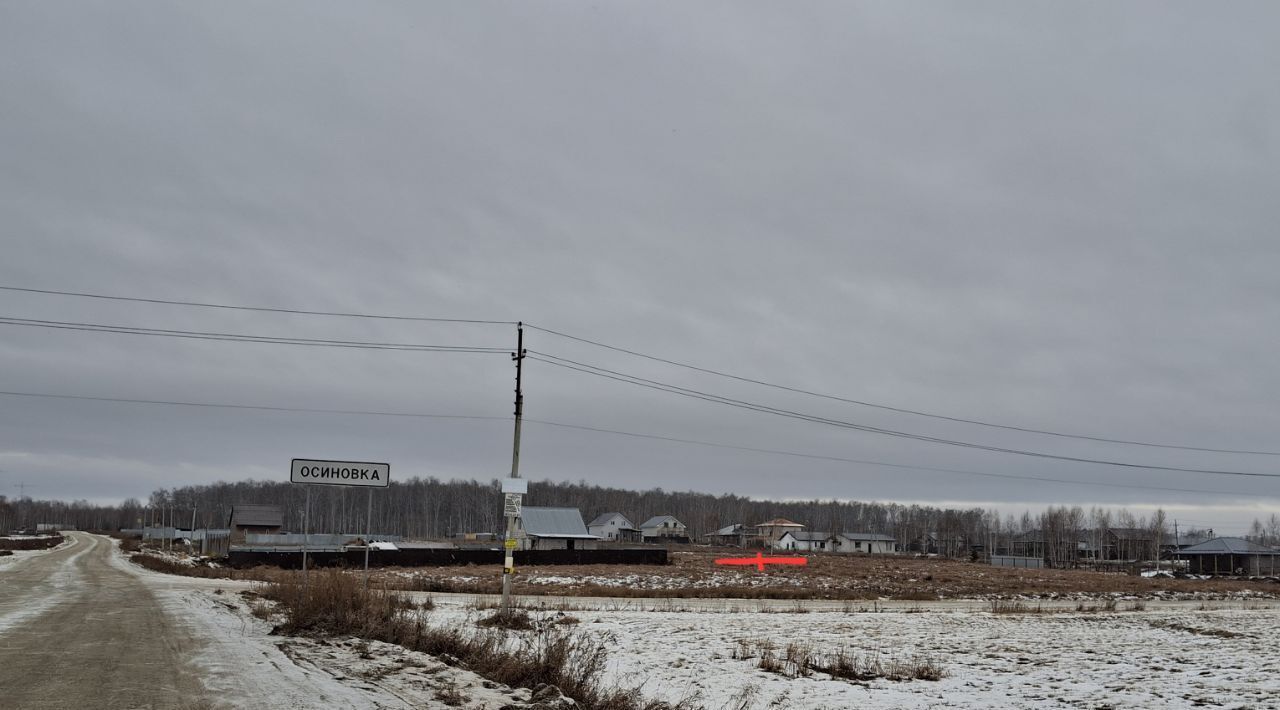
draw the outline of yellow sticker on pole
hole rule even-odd
[[[507,539],[504,543],[504,548],[508,550],[515,550],[517,547],[517,541],[514,539]]]

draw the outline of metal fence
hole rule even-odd
[[[999,567],[1032,568],[1041,568],[1045,567],[1043,558],[1005,555],[991,555],[991,565]]]
[[[665,565],[669,559],[665,548],[642,549],[574,550],[519,550],[514,553],[516,563],[521,566],[542,565],[619,564],[624,565]],[[445,566],[503,564],[503,550],[496,549],[408,549],[396,551],[373,550],[370,556],[370,566]],[[229,552],[229,562],[234,567],[241,568],[262,565],[290,568],[301,567],[301,553],[297,550],[248,550],[237,547]],[[364,552],[360,550],[310,552],[309,557],[314,566],[346,566],[357,567],[363,564]]]
[[[304,544],[311,546],[342,546],[350,543],[355,540],[364,538],[364,534],[334,534],[314,533],[307,535],[296,533],[271,534],[265,533],[246,533],[244,544],[256,546],[300,546]],[[402,536],[398,535],[387,535],[374,533],[369,535],[370,541],[385,542],[401,542]]]

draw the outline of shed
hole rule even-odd
[[[1174,552],[1176,557],[1188,560],[1188,573],[1204,575],[1242,575],[1253,576],[1274,575],[1280,569],[1279,550],[1237,537],[1219,537]]]
[[[518,535],[523,541],[523,549],[594,549],[599,538],[588,533],[579,510],[575,508],[555,507],[540,507],[524,506],[519,521]]]
[[[709,543],[715,545],[737,546],[741,547],[745,546],[749,535],[748,528],[742,524],[734,524],[719,529],[703,536],[704,540]]]
[[[246,504],[239,504],[232,507],[228,525],[230,529],[232,542],[243,542],[246,535],[250,533],[259,534],[277,534],[283,531],[283,513],[281,507],[276,505]]]

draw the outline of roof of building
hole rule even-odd
[[[1151,530],[1143,528],[1110,528],[1109,532],[1119,539],[1131,540],[1148,541],[1152,539],[1153,535]]]
[[[1260,554],[1275,555],[1280,554],[1280,550],[1272,548],[1238,537],[1219,537],[1177,551],[1177,555],[1216,554]]]
[[[230,522],[231,527],[241,526],[264,527],[283,527],[283,515],[281,507],[276,505],[248,504],[239,504],[232,507]]]
[[[896,538],[885,534],[873,533],[849,532],[841,532],[838,536],[849,540],[860,541],[876,541],[895,542]]]
[[[521,512],[521,524],[526,535],[537,537],[597,538],[588,534],[580,512],[577,508],[549,507],[538,507],[524,506]]]
[[[708,536],[730,536],[743,534],[746,530],[745,524],[734,524],[719,529],[713,532],[708,534]]]
[[[831,537],[830,532],[800,531],[787,531],[782,537],[789,536],[798,541],[810,542],[825,541]]]
[[[592,520],[587,527],[602,526],[608,523],[612,518],[617,517],[621,518],[625,523],[620,529],[636,530],[633,523],[625,516],[620,513],[614,512],[609,512],[601,515]]]
[[[805,527],[804,525],[782,518],[777,518],[757,524],[755,527]]]
[[[640,525],[641,528],[647,528],[658,527],[665,521],[669,521],[673,522],[678,526],[682,526],[684,525],[673,516],[669,515],[658,515],[647,520]]]

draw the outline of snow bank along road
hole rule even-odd
[[[125,561],[108,538],[81,533],[68,533],[69,541],[52,550],[8,556],[0,567],[0,708],[10,710],[82,708],[88,710],[269,708],[273,709],[442,707],[413,689],[352,677],[350,663],[330,653],[309,653],[305,641],[269,636],[270,625],[247,616],[233,592],[216,593],[207,580],[189,580],[148,572]],[[462,688],[478,684],[477,679],[452,677],[448,680]],[[248,585],[222,582],[226,590]],[[486,700],[482,688],[471,694]]]

